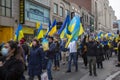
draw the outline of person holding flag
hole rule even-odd
[[[67,73],[71,72],[71,64],[72,58],[75,66],[75,72],[79,71],[78,70],[78,66],[77,57],[77,42],[75,41],[74,41],[70,42],[70,44],[68,46],[69,51],[70,55],[69,53],[68,67]]]
[[[56,45],[55,44],[53,41],[54,41],[54,38],[52,37],[48,37],[49,45],[49,49],[45,52],[47,52],[46,58],[48,59],[47,64],[47,70],[48,78],[49,80],[53,80],[51,71],[52,67],[52,65],[54,58]]]
[[[68,46],[70,54],[69,55],[68,68],[67,72],[71,72],[71,60],[73,59],[76,69],[75,70],[77,73],[78,69],[77,56],[77,42],[75,41],[77,41],[79,36],[83,34],[84,31],[82,25],[80,21],[80,17],[79,16],[75,16],[71,21],[69,25],[68,27],[67,25],[66,31],[70,33],[67,33],[68,37],[68,42],[67,42],[65,47],[67,48]]]

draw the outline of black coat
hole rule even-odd
[[[47,51],[47,55],[48,59],[54,59],[55,52],[56,50],[55,51],[56,47],[56,44],[52,42],[53,43],[49,43],[49,50]]]
[[[97,46],[95,42],[89,42],[87,45],[87,56],[97,56],[96,52],[97,50]]]
[[[30,50],[30,52],[28,64],[28,74],[31,76],[40,75],[42,72],[42,59],[43,49],[41,48],[38,47],[40,46],[35,46],[37,47],[32,47]]]
[[[24,64],[22,63],[23,62],[17,59],[13,56],[14,57],[12,57],[8,60],[5,61],[5,58],[3,63],[5,64],[1,67],[0,68],[0,80],[21,80],[21,76],[23,75],[24,69]],[[3,60],[3,59],[2,58],[2,60]]]
[[[104,54],[103,49],[101,45],[97,45],[97,53],[96,51],[97,55],[96,59],[97,57],[97,62],[102,62],[104,59],[103,54],[103,52]]]

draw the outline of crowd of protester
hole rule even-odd
[[[115,40],[117,39],[111,40],[109,40],[105,38],[98,40],[94,40],[96,39],[92,36],[85,36],[84,39],[78,39],[78,41],[74,41],[76,40],[70,42],[67,48],[65,46],[67,42],[67,38],[61,39],[54,37],[47,37],[49,44],[49,49],[45,51],[44,52],[42,42],[41,40],[33,39],[31,44],[33,45],[31,47],[24,38],[19,41],[20,42],[12,41],[13,40],[6,42],[8,43],[2,43],[0,46],[0,80],[26,80],[25,77],[24,72],[27,70],[29,76],[29,80],[34,80],[34,77],[37,76],[39,80],[41,80],[41,75],[43,72],[43,70],[47,70],[48,80],[53,80],[52,71],[52,70],[57,71],[61,70],[60,69],[60,66],[64,65],[68,65],[68,67],[66,69],[66,73],[70,73],[72,70],[71,71],[72,62],[74,63],[75,69],[74,71],[77,72],[79,71],[78,61],[80,57],[83,59],[83,63],[85,67],[85,68],[89,68],[89,75],[92,76],[92,75],[96,76],[100,74],[97,72],[97,68],[99,69],[103,69],[104,67],[103,61],[105,60],[109,60],[110,56],[111,58],[113,54],[113,51],[118,57],[118,64],[115,65],[118,67],[120,67],[120,40]]]

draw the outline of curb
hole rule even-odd
[[[116,77],[116,76],[120,74],[120,71],[117,72],[112,75],[111,75],[107,78],[104,80],[111,80]]]

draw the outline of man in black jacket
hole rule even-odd
[[[49,42],[49,49],[47,53],[48,62],[47,63],[47,68],[48,78],[49,80],[53,80],[51,70],[54,57],[55,53],[56,46],[54,42],[53,43],[54,39],[53,37],[48,37],[49,39],[48,38]]]
[[[91,38],[90,36],[89,41],[87,45],[87,55],[88,59],[89,67],[90,76],[92,76],[92,71],[94,74],[94,76],[97,76],[96,69],[96,47],[97,49],[96,43],[92,37]]]

